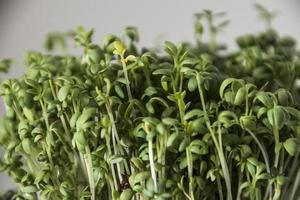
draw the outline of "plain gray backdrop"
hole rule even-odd
[[[228,18],[231,22],[219,38],[220,41],[225,42],[229,44],[230,49],[235,49],[234,38],[239,35],[263,30],[263,23],[260,22],[253,8],[255,1],[251,0],[178,0],[78,0],[0,0],[0,58],[14,58],[17,62],[11,70],[9,74],[1,77],[2,80],[9,77],[20,77],[25,71],[22,64],[23,56],[26,50],[42,50],[42,44],[47,32],[74,30],[80,25],[89,28],[94,28],[96,33],[94,37],[94,42],[100,42],[105,35],[112,33],[119,35],[122,33],[123,28],[129,25],[137,26],[140,33],[140,43],[144,46],[153,46],[159,42],[161,43],[166,40],[177,42],[184,40],[189,41],[193,41],[194,37],[193,24],[193,14],[204,9],[210,9],[214,11],[224,11],[228,13]],[[299,0],[256,0],[260,3],[271,10],[276,10],[280,12],[274,23],[274,27],[283,35],[290,35],[300,41],[299,10],[300,3]],[[9,179],[3,174],[0,174],[0,192],[8,188],[15,187]],[[2,116],[4,110],[1,103],[0,112]]]

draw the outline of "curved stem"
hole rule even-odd
[[[260,142],[256,136],[253,132],[247,129],[246,129],[247,131],[255,141],[260,149],[262,153],[266,166],[266,169],[269,174],[270,172],[270,164],[269,160],[268,155],[264,147]]]

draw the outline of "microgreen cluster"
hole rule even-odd
[[[238,50],[232,53],[224,51],[224,46],[216,43],[216,34],[227,24],[227,20],[216,23],[223,14],[219,13],[215,14],[206,10],[196,15],[195,27],[197,44],[165,42],[163,52],[145,48],[141,50],[137,48],[138,33],[135,27],[126,28],[122,38],[109,34],[100,46],[92,41],[93,30],[85,30],[80,26],[74,36],[75,45],[84,50],[81,56],[43,54],[38,52],[29,52],[24,59],[28,70],[22,78],[6,80],[2,84],[2,93],[7,109],[6,113],[2,120],[0,143],[6,150],[4,157],[0,162],[0,169],[7,172],[19,186],[14,198],[31,200],[38,199],[90,200],[111,199],[117,200],[168,199],[180,200],[221,199],[269,199],[278,200],[295,199],[299,191],[300,181],[300,135],[299,86],[295,83],[300,76],[300,58],[293,39],[288,37],[280,37],[271,27],[270,13],[263,15],[264,9],[260,7],[261,16],[267,20],[267,30],[261,33],[245,35],[237,38]],[[63,38],[72,34],[51,35],[46,44],[49,49],[54,48],[57,41],[64,46]],[[206,33],[202,22],[208,22],[209,43],[204,42],[201,36]]]

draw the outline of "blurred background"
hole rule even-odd
[[[282,35],[290,35],[300,42],[300,28],[298,20],[300,16],[299,7],[300,9],[300,0],[290,0],[286,1],[278,0],[262,0],[258,1],[248,0],[211,0],[207,1],[193,0],[184,1],[164,0],[130,0],[126,1],[106,0],[91,0],[87,1],[81,0],[53,0],[49,1],[43,0],[17,0],[13,1],[7,0],[0,0],[0,59],[7,58],[14,58],[16,62],[13,67],[7,75],[1,75],[1,80],[8,78],[13,78],[21,76],[25,70],[23,66],[23,55],[28,50],[43,50],[43,44],[46,34],[50,32],[75,30],[80,25],[89,28],[95,28],[94,42],[99,43],[105,35],[113,33],[120,36],[124,27],[131,25],[138,27],[140,35],[140,42],[141,46],[153,46],[168,40],[175,42],[183,41],[194,41],[194,35],[193,25],[194,21],[193,14],[205,9],[209,9],[217,12],[222,11],[227,12],[227,17],[230,21],[230,25],[221,34],[217,40],[227,43],[230,50],[236,49],[234,41],[238,35],[260,31],[264,30],[264,25],[257,16],[253,4],[258,2],[270,10],[278,11],[278,15],[272,26]],[[16,187],[5,175],[0,173],[0,192],[6,189]],[[0,116],[5,111],[1,101],[0,110]],[[3,155],[0,148],[0,156]]]

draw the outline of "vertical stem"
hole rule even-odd
[[[80,154],[73,148],[72,149],[71,138],[72,136],[70,130],[68,129],[64,115],[62,115],[64,114],[60,115],[60,120],[62,124],[64,130],[66,134],[65,135],[68,145],[69,143],[70,150],[71,148],[73,153],[74,159],[74,163],[73,167],[74,173],[77,173],[77,170],[80,163],[80,167],[83,167],[84,164],[81,162],[79,163],[80,158]],[[52,95],[55,100],[57,100],[57,89],[55,89],[53,83],[52,84],[52,79],[49,79],[49,83]],[[61,109],[60,105],[57,105],[56,107],[59,113],[61,110]],[[74,107],[74,112],[76,111]],[[72,101],[73,105],[74,105],[74,100],[73,103]],[[71,158],[70,161],[72,162]],[[77,185],[76,186],[77,188]]]
[[[275,142],[275,148],[279,143],[279,131],[277,127],[275,126],[273,126],[273,131]],[[281,152],[276,152],[276,148],[275,150],[275,156],[274,163],[274,167],[277,168],[279,160],[279,153]]]
[[[293,184],[292,191],[291,189],[291,194],[289,199],[293,200],[294,198],[295,200],[295,195],[297,191],[298,189],[299,191],[300,177],[300,170],[298,170],[295,180]]]
[[[121,55],[121,61],[124,73],[126,83],[126,87],[129,100],[132,100],[132,95],[130,87],[130,82],[128,76],[126,63],[124,57],[124,55]]]
[[[181,100],[183,99],[178,99],[177,102],[179,110],[180,119],[183,125],[184,123],[184,112],[181,108],[185,105],[182,105],[182,101]]]
[[[117,130],[115,123],[114,116],[113,116],[111,108],[108,102],[106,102],[106,109],[111,122],[112,130],[113,139],[114,137],[116,141],[116,146],[114,146],[114,150],[115,149],[120,151],[121,155],[125,155],[125,153],[121,145],[120,146],[120,141]],[[125,159],[124,161],[125,169],[128,174],[130,173],[130,172],[127,161]]]
[[[298,151],[300,150],[296,151],[296,154],[293,159],[291,167],[289,168],[289,172],[287,176],[288,178],[287,182],[286,182],[283,190],[283,194],[287,194],[288,187],[291,181],[292,181],[292,177],[294,177],[294,174],[296,169],[298,165],[300,151]],[[284,196],[287,198],[287,195]]]
[[[91,154],[89,146],[86,146],[85,148],[86,154],[85,152],[84,158],[86,165],[88,176],[90,189],[91,195],[91,200],[95,200],[95,187],[93,171],[93,166]]]
[[[224,199],[223,195],[222,186],[220,179],[219,175],[218,177],[217,175],[217,183],[218,187],[219,199],[222,200]]]
[[[115,168],[114,170],[114,166],[113,164],[109,165],[111,166],[111,170],[113,179],[113,184],[114,188],[113,186],[112,189],[115,188],[113,189],[118,190],[118,185],[116,177]],[[106,144],[108,149],[108,153],[110,157],[112,154],[110,142],[110,138],[107,134],[106,139]]]
[[[157,182],[155,168],[154,158],[153,151],[153,145],[152,140],[149,140],[148,142],[148,146],[149,158],[150,164],[151,176],[154,183],[154,189],[156,193],[158,191]]]
[[[52,173],[53,177],[52,177],[54,182],[56,186],[57,186],[61,185],[59,184],[59,180],[57,179],[56,172],[54,168],[55,165],[52,158],[51,151],[51,146],[46,144],[47,143],[43,142],[43,146],[45,151],[46,151],[47,155],[48,158],[52,168]],[[47,133],[49,130],[49,121],[47,112],[44,104],[42,100],[39,100],[40,105],[41,105],[43,117],[46,125]]]
[[[264,147],[253,132],[247,129],[247,131],[252,137],[255,141],[260,149],[260,151],[261,151],[266,165],[266,169],[269,174],[271,173],[270,167],[270,163],[269,160],[268,155]],[[265,197],[263,198],[267,198],[268,194],[267,196],[268,192],[270,197],[272,194],[272,189],[270,181],[269,182],[267,188],[265,192]]]
[[[201,85],[200,76],[201,75],[197,74],[196,79],[197,79],[198,89],[202,106],[202,108],[204,112],[206,123],[206,125],[209,130],[211,136],[216,147],[220,161],[223,173],[224,173],[224,177],[227,190],[227,198],[228,200],[232,200],[231,183],[230,175],[229,172],[225,157],[223,151],[224,150],[221,150],[219,142],[218,142],[213,129],[212,129],[208,114],[206,110],[205,102],[203,93]]]
[[[228,167],[224,154],[222,144],[222,139],[221,126],[219,122],[218,121],[218,126],[219,144],[219,150],[218,152],[222,169],[223,170],[225,182],[227,190],[227,199],[231,199],[232,200],[231,187],[231,180],[229,171]]]
[[[189,195],[191,200],[195,200],[194,196],[193,185],[193,164],[192,155],[188,146],[186,149],[187,161],[188,165],[188,169],[189,185]]]
[[[261,151],[266,165],[266,169],[269,174],[270,172],[270,165],[268,155],[264,147],[260,142],[253,132],[247,129],[247,132],[250,134],[257,144]]]

